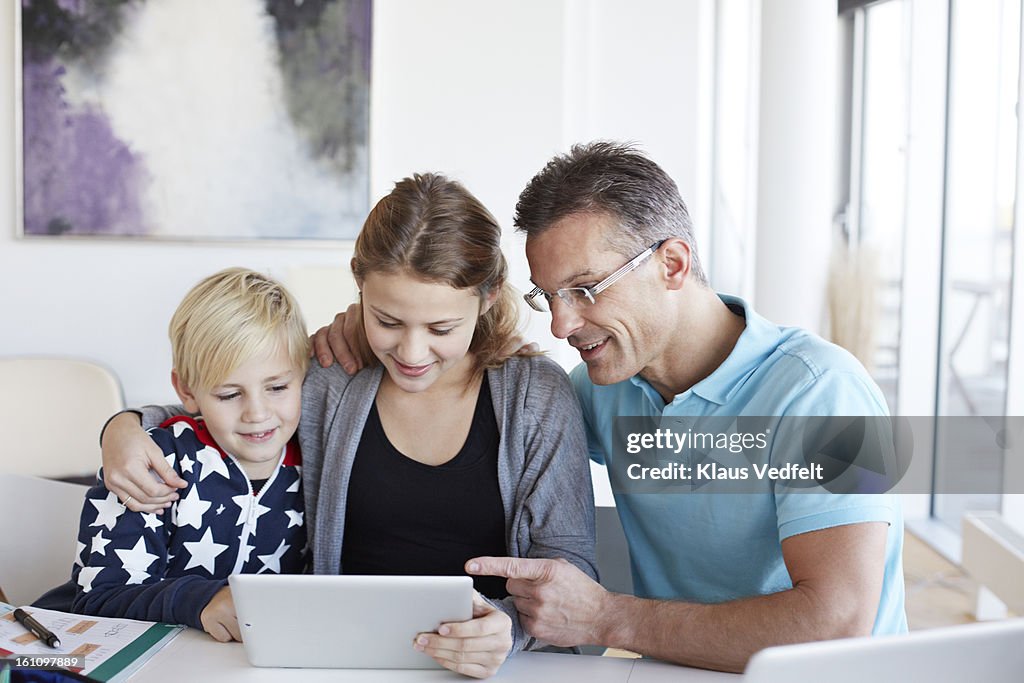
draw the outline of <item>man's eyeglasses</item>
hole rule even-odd
[[[655,253],[666,240],[660,240],[649,247],[615,271],[606,278],[593,286],[572,287],[559,289],[553,294],[549,293],[537,286],[524,296],[525,301],[535,310],[543,312],[549,312],[552,298],[556,295],[570,308],[578,308],[595,303],[595,297],[603,291],[637,268],[648,258]]]

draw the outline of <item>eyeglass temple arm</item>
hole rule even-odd
[[[652,245],[621,267],[602,282],[589,290],[591,295],[596,295],[614,284],[637,267],[657,250],[665,240],[662,240]]]

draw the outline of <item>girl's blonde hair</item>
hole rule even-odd
[[[172,348],[173,366],[182,382],[193,391],[209,389],[221,383],[237,368],[251,358],[274,351],[283,344],[293,364],[303,376],[308,366],[309,341],[300,309],[292,296],[282,285],[266,275],[244,268],[235,267],[223,270],[202,280],[190,290],[176,310],[169,325],[169,335]]]
[[[424,281],[442,283],[458,289],[471,289],[483,299],[496,292],[495,303],[479,318],[469,350],[475,357],[475,372],[501,365],[511,354],[503,350],[518,332],[518,308],[514,293],[507,282],[508,267],[500,245],[501,229],[493,215],[461,184],[436,173],[423,173],[399,181],[391,192],[377,203],[370,213],[356,241],[351,266],[357,281],[372,272],[396,273],[405,272]],[[377,362],[365,341],[365,333],[360,323],[360,354],[365,364],[371,365]]]

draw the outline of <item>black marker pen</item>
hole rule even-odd
[[[14,618],[28,630],[49,646],[53,648],[59,647],[60,642],[57,636],[36,620],[31,615],[20,608],[18,608],[13,611]]]

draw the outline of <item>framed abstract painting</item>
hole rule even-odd
[[[369,194],[368,149],[372,0],[20,0],[19,224],[22,236],[91,236],[197,240],[281,239],[352,240],[367,214]]]

